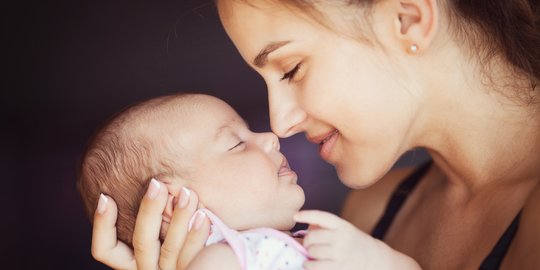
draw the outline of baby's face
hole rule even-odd
[[[179,113],[178,121],[173,122],[172,137],[180,146],[181,158],[192,179],[187,179],[188,187],[196,191],[204,205],[223,219],[226,224],[238,230],[264,226],[285,230],[289,229],[295,224],[291,217],[304,204],[304,193],[301,187],[297,185],[297,175],[290,168],[284,156],[279,150],[279,141],[273,133],[254,133],[249,129],[244,121],[228,104],[214,97],[202,96],[189,104],[188,112]]]

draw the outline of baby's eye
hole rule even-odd
[[[244,143],[245,142],[241,141],[240,142],[235,145],[236,146],[231,147],[228,151],[230,151],[238,147],[243,145]]]

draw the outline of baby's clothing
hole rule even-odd
[[[240,232],[232,229],[223,223],[220,219],[207,209],[202,209],[209,218],[212,224],[212,230],[206,245],[210,245],[216,243],[227,243],[233,250],[243,270],[298,270],[303,269],[302,265],[307,259],[307,252],[304,247],[290,236],[280,231],[270,228],[258,228]]]

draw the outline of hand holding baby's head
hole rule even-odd
[[[215,97],[199,94],[179,94],[151,99],[130,107],[115,116],[97,132],[88,146],[82,160],[78,185],[87,213],[91,221],[101,193],[111,196],[118,206],[117,230],[119,239],[131,245],[135,221],[141,200],[153,178],[159,179],[167,188],[170,195],[163,219],[165,223],[170,219],[174,206],[182,199],[181,192],[187,188],[196,191],[202,204],[215,213],[228,225],[237,230],[244,230],[256,227],[270,227],[280,230],[289,230],[294,224],[293,215],[304,203],[304,191],[296,184],[297,176],[290,168],[287,161],[279,150],[279,141],[273,133],[256,133],[251,131],[244,120],[226,103]]]

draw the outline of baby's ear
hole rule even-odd
[[[184,183],[186,182],[181,179],[164,177],[160,177],[163,179],[159,179],[164,183],[167,188],[169,197],[168,198],[166,206],[162,216],[163,218],[163,222],[167,223],[167,224],[171,222],[174,206],[178,201],[179,194],[182,187]]]
[[[173,211],[173,207],[176,200],[176,197],[169,193],[168,198],[165,209],[162,215],[163,221],[165,223],[169,224],[172,218]]]
[[[165,209],[162,215],[162,220],[160,232],[160,239],[163,241],[167,233],[172,217],[173,210],[173,206],[175,202],[175,198],[173,195],[169,194],[169,195]]]

